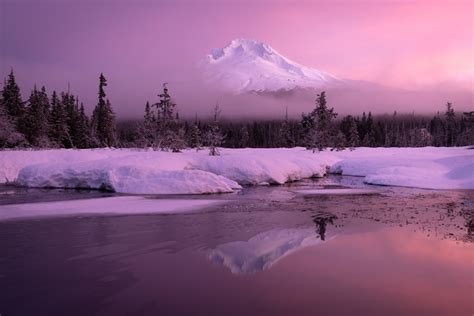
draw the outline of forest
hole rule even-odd
[[[197,119],[190,120],[180,119],[176,106],[167,86],[163,84],[163,90],[158,96],[160,102],[154,103],[144,102],[144,115],[142,120],[130,120],[118,121],[105,91],[107,80],[103,74],[99,75],[97,103],[90,117],[86,114],[84,106],[77,95],[73,95],[69,91],[49,94],[45,87],[39,88],[35,86],[27,99],[23,100],[13,69],[3,83],[0,98],[0,149],[15,148],[93,148],[106,147],[129,148],[150,148],[178,152],[185,148],[208,148],[211,155],[219,155],[219,147],[237,148],[254,147],[262,148],[302,146],[317,152],[328,148],[335,150],[360,147],[383,147],[466,146],[474,144],[474,111],[460,113],[456,113],[453,104],[447,102],[444,108],[432,116],[397,113],[373,116],[371,112],[339,117],[335,110],[327,104],[325,91],[315,96],[315,109],[309,113],[302,113],[300,119],[290,119],[287,114],[280,120],[265,120],[243,121],[222,120],[220,107],[216,103],[212,114],[207,120]]]

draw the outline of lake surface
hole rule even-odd
[[[190,213],[183,214],[118,216],[95,216],[89,215],[12,220],[0,222],[0,312],[1,316],[18,315],[469,315],[473,315],[474,271],[473,223],[474,219],[474,190],[437,191],[405,188],[364,186],[358,177],[332,177],[278,186],[244,188],[240,193],[188,198],[218,198],[229,202]],[[50,190],[32,190],[0,187],[0,204],[91,198],[115,196],[109,193]],[[357,188],[350,194],[337,194],[341,188]]]

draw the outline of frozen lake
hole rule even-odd
[[[364,185],[361,178],[332,176],[279,186],[246,187],[238,193],[184,197],[191,200],[210,199],[222,201],[190,212],[171,214],[105,215],[83,214],[79,215],[13,219],[0,221],[0,283],[0,315],[334,315],[472,315],[473,281],[472,277],[473,253],[474,190],[451,190],[441,191]],[[0,190],[0,213],[13,204],[59,201],[81,201],[87,198],[104,198],[104,206],[119,194],[89,191],[21,189],[4,186]],[[171,199],[183,200],[183,196],[172,196]]]

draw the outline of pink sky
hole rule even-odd
[[[154,98],[161,82],[168,81],[184,85],[193,85],[188,75],[198,60],[215,47],[222,47],[235,38],[252,38],[269,44],[288,58],[308,66],[327,71],[344,78],[367,80],[396,87],[409,88],[426,86],[461,79],[456,84],[472,89],[474,21],[473,1],[227,1],[103,1],[55,0],[46,1],[4,0],[0,5],[1,32],[0,69],[4,77],[13,66],[24,89],[25,98],[34,83],[45,84],[49,89],[63,90],[68,81],[87,103],[95,103],[97,74],[104,71],[109,80],[109,95],[120,107],[141,106],[148,99]]]

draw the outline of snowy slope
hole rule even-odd
[[[255,91],[259,92],[268,91],[290,90],[296,88],[325,88],[344,85],[347,82],[328,73],[301,65],[283,56],[267,44],[248,39],[235,39],[223,48],[214,49],[210,55],[208,55],[201,65],[208,81],[217,83],[230,90],[236,92],[246,92]]]

